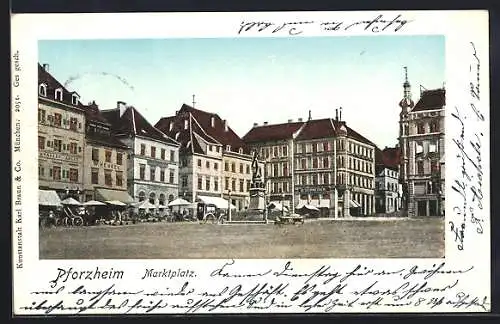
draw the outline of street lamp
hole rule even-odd
[[[282,212],[282,218],[284,215],[284,205],[283,201],[284,202],[285,195],[286,194],[282,193],[281,198],[282,198],[281,202]]]

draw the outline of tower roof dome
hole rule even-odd
[[[413,100],[410,98],[406,98],[408,97],[404,98],[399,102],[399,106],[402,108],[413,108],[415,104]]]

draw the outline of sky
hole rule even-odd
[[[116,39],[104,40],[39,40],[39,63],[49,65],[49,72],[70,90],[80,93],[82,104],[95,100],[101,110],[115,108],[118,100],[135,107],[154,125],[160,118],[173,115],[184,103],[192,105],[194,93],[196,108],[216,113],[229,124],[238,135],[243,136],[257,123],[283,123],[300,118],[307,119],[310,110],[313,119],[335,117],[335,109],[342,107],[342,118],[351,127],[382,148],[396,145],[398,136],[399,102],[403,96],[404,69],[407,65],[413,100],[418,101],[421,85],[428,89],[441,88],[445,82],[445,36],[387,36],[255,38]]]

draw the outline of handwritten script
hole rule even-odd
[[[310,20],[282,22],[260,21],[242,21],[238,29],[238,34],[256,33],[263,34],[267,33],[274,34],[284,34],[293,36],[302,34],[307,30],[315,31],[319,30],[328,32],[349,31],[366,31],[374,33],[387,32],[397,32],[412,21],[404,18],[400,14],[390,17],[386,17],[382,14],[377,14],[368,19],[353,21],[346,21],[342,20],[332,21],[318,21]]]
[[[205,277],[193,278],[188,277],[172,280],[163,278],[144,280],[138,289],[127,288],[125,280],[106,281],[97,285],[91,281],[67,280],[60,274],[66,270],[58,269],[58,274],[41,289],[32,292],[21,308],[35,314],[138,313],[202,313],[271,311],[276,312],[339,312],[354,309],[364,311],[376,311],[382,309],[439,311],[442,307],[472,311],[487,311],[489,307],[488,297],[475,295],[461,289],[461,282],[467,281],[467,275],[475,267],[454,268],[443,262],[426,267],[419,265],[397,268],[377,268],[356,264],[346,270],[338,270],[327,264],[321,265],[311,271],[303,272],[296,270],[292,260],[274,267],[250,271],[233,260],[223,261]]]
[[[476,234],[484,234],[483,224],[484,220],[483,215],[483,169],[482,152],[484,133],[481,131],[484,127],[485,118],[480,108],[481,103],[480,82],[481,63],[474,43],[470,42],[469,71],[469,80],[467,85],[469,101],[465,107],[455,107],[452,114],[453,120],[459,124],[459,132],[453,136],[453,148],[456,153],[455,157],[458,159],[460,172],[453,180],[452,185],[453,193],[459,197],[453,197],[452,201],[457,202],[453,209],[453,220],[449,221],[450,230],[453,235],[458,250],[464,250],[467,226],[471,226]]]

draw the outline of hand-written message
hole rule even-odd
[[[389,267],[377,268],[355,263],[344,270],[337,270],[328,264],[320,265],[309,271],[296,270],[293,261],[286,261],[273,267],[250,271],[234,260],[224,261],[202,275],[188,269],[170,270],[144,269],[143,273],[131,276],[125,271],[110,269],[105,271],[101,269],[81,270],[70,268],[58,268],[44,288],[32,292],[20,309],[34,314],[139,313],[209,313],[232,312],[313,312],[375,311],[441,311],[445,310],[488,311],[490,307],[488,297],[471,293],[461,288],[475,267],[453,267],[443,262],[426,267],[419,265],[411,265],[407,267]],[[132,289],[130,283],[136,280],[140,283]]]
[[[454,235],[458,250],[463,250],[465,245],[466,231],[470,225],[476,234],[483,234],[483,174],[482,151],[484,146],[484,128],[485,118],[480,108],[481,104],[480,83],[480,60],[475,45],[471,41],[470,45],[469,80],[468,84],[469,92],[469,101],[466,107],[455,107],[452,116],[459,126],[459,134],[453,134],[453,143],[452,150],[459,161],[460,172],[452,181],[453,194],[450,198],[454,203],[452,220],[449,222],[450,230]]]
[[[354,32],[361,32],[365,31],[373,33],[390,32],[394,33],[399,31],[412,20],[404,19],[401,14],[396,14],[388,18],[382,14],[377,14],[366,19],[353,21],[342,20],[330,21],[318,21],[310,20],[283,22],[261,21],[242,21],[238,29],[238,34],[256,33],[263,34],[267,33],[274,34],[284,34],[293,36],[302,34],[306,31],[316,31],[318,30],[332,33],[345,31]]]
[[[20,60],[20,52],[16,50],[12,56],[13,67],[12,80],[12,104],[13,138],[12,152],[13,170],[13,182],[12,186],[13,190],[13,218],[14,226],[13,230],[15,238],[15,254],[14,263],[16,269],[23,269],[23,229],[22,222],[23,218],[22,205],[22,165],[21,161],[22,157],[21,142],[21,121],[20,115],[22,111],[22,102],[19,92],[22,87],[21,73],[22,71]]]

